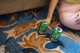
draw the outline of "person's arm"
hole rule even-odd
[[[53,13],[56,6],[58,2],[58,0],[51,0],[50,3],[48,11],[47,18],[43,21],[45,21],[49,24],[52,18]],[[41,21],[42,20],[36,20],[35,18],[36,22],[35,25],[39,24]]]
[[[46,20],[49,24],[50,22],[51,21],[54,10],[58,2],[58,0],[51,0],[49,7],[47,16]]]

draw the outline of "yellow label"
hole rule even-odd
[[[80,0],[64,0],[67,2],[80,2]]]

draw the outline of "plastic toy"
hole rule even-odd
[[[43,33],[47,30],[48,26],[48,25],[45,21],[41,21],[38,29],[38,33],[41,34],[45,34]]]
[[[51,33],[50,37],[51,41],[52,41],[56,42],[61,35],[62,33],[62,29],[59,27],[54,28],[52,31],[51,29]],[[40,34],[40,35],[45,33],[48,28],[48,23],[44,22],[46,21],[41,21],[38,29],[38,34]]]
[[[60,27],[56,27],[53,31],[52,29],[51,40],[52,41],[56,42],[61,35],[62,33],[62,29]]]

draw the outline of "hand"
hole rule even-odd
[[[50,19],[45,19],[42,21],[44,21],[49,24],[50,24],[51,19],[50,21]]]
[[[50,24],[50,20],[49,19],[46,19],[42,20],[36,20],[35,26],[36,25],[40,25],[38,24],[42,21],[48,22],[46,23]]]

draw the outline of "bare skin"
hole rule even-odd
[[[50,23],[50,21],[51,21],[54,10],[58,2],[58,0],[51,0],[48,12],[47,17],[45,20],[46,22]]]
[[[58,6],[58,10],[61,23],[67,27],[75,30],[80,30],[80,3],[78,2],[66,2],[65,0],[61,0],[60,4]],[[51,0],[49,7],[48,12],[46,19],[42,20],[48,23],[49,24],[52,18],[53,13],[56,6],[58,2],[58,0]],[[40,23],[42,21],[40,20],[38,20],[38,22],[35,23]]]
[[[49,24],[52,18],[53,13],[56,6],[58,2],[58,0],[51,0],[48,11],[47,18],[44,20]],[[80,24],[80,18],[79,18],[75,21],[77,23],[75,24]],[[73,3],[72,3],[72,5],[77,5]],[[80,11],[80,10],[77,9],[77,11]],[[71,4],[66,4],[69,5]],[[80,16],[79,14],[78,16]],[[64,0],[62,0],[62,1],[63,1]]]
[[[49,24],[52,18],[53,13],[56,6],[58,2],[58,0],[51,0],[50,3],[47,16],[46,19],[43,20],[45,21]],[[40,23],[41,21],[42,20],[38,20],[36,24]]]
[[[61,23],[65,26],[71,29],[76,30],[80,30],[80,2],[67,2],[63,0],[61,0],[61,1],[58,7],[59,17]]]

